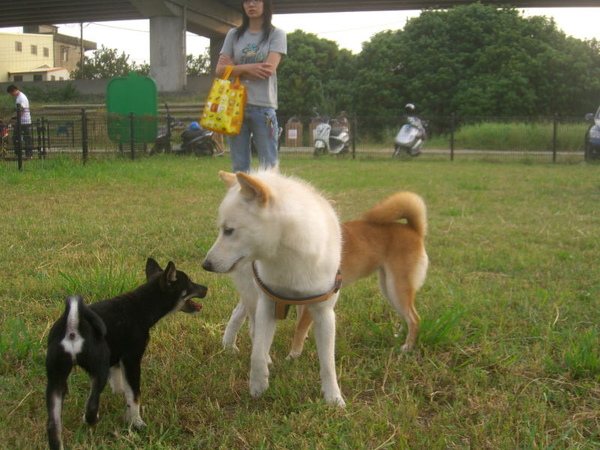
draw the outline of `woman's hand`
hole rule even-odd
[[[247,78],[266,79],[274,74],[275,72],[272,65],[268,63],[254,63],[252,64],[247,64],[239,66],[244,72],[243,75]]]
[[[266,79],[275,74],[278,64],[281,59],[281,54],[274,52],[270,52],[266,62],[235,65],[232,57],[225,54],[220,54],[218,61],[216,71],[217,76],[222,76],[227,65],[228,66],[233,66],[232,75],[236,77],[238,76],[251,79]]]
[[[219,56],[218,65],[230,66],[228,65],[235,65],[234,61],[233,60],[230,56],[225,54],[222,54]]]

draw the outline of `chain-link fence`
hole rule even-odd
[[[167,105],[159,110],[159,117],[108,116],[103,105],[53,105],[31,109],[30,147],[20,132],[15,108],[0,109],[0,162],[13,165],[20,169],[31,160],[55,158],[65,158],[85,163],[91,159],[149,157],[157,153],[170,152],[181,152],[181,133],[191,121],[198,121],[202,108],[200,104]],[[576,163],[596,159],[596,155],[586,153],[585,137],[590,125],[584,118],[557,117],[474,117],[437,116],[421,118],[425,124],[426,138],[422,144],[418,158],[428,160],[466,160]],[[394,139],[405,122],[404,117],[355,116],[341,118],[279,117],[281,159],[288,156],[301,157],[373,159],[412,159],[410,152],[399,151]],[[205,155],[227,153],[227,138],[215,134],[211,139],[215,151],[195,153]],[[330,125],[329,134],[323,134],[324,127],[317,129],[321,123]],[[342,149],[338,139],[347,139]]]

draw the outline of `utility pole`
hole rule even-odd
[[[83,22],[81,22],[80,25],[80,77],[83,81],[84,75],[83,67],[84,61],[84,54],[83,33]]]

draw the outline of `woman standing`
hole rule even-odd
[[[249,172],[251,168],[251,137],[254,137],[258,153],[260,168],[268,168],[278,165],[277,145],[278,133],[278,124],[276,114],[277,104],[277,79],[276,70],[281,59],[287,52],[287,38],[285,32],[272,25],[272,0],[243,0],[243,20],[242,25],[229,31],[225,39],[216,68],[216,75],[221,78],[227,66],[233,66],[232,76],[239,77],[246,86],[247,100],[242,128],[238,135],[228,137],[231,152],[233,171]]]

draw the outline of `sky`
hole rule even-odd
[[[420,11],[408,11],[362,12],[274,15],[273,24],[287,32],[292,32],[298,29],[315,34],[319,37],[337,42],[340,48],[345,48],[355,53],[360,53],[363,42],[369,41],[372,36],[381,31],[403,29],[408,19],[419,16]],[[83,39],[98,43],[98,49],[102,46],[130,55],[130,61],[140,64],[149,61],[149,24],[147,20],[127,21],[84,23]],[[590,39],[595,38],[600,41],[600,7],[595,8],[534,8],[521,10],[525,16],[540,15],[554,19],[558,27],[568,35],[581,39]],[[187,54],[202,55],[209,43],[208,39],[187,32]],[[79,37],[81,32],[80,24],[59,24],[59,33]],[[0,28],[0,32],[21,32],[21,27],[15,28]]]

